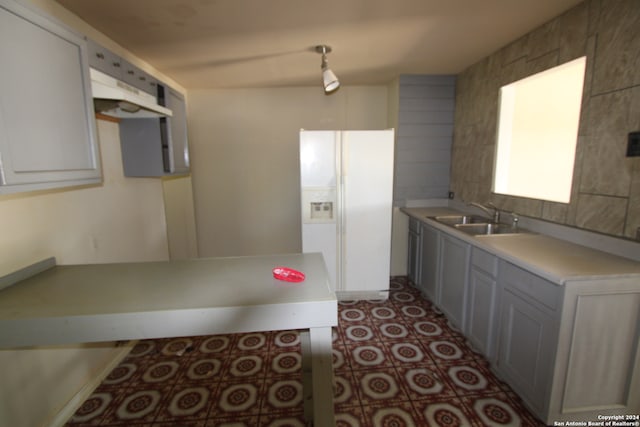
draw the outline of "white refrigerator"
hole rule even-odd
[[[338,299],[364,299],[388,297],[390,270],[394,149],[394,130],[377,131],[315,131],[301,130],[300,135],[300,163],[302,227],[302,252],[322,252]]]

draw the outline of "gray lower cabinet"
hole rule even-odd
[[[0,73],[0,193],[37,190],[74,185],[97,183],[101,181],[99,154],[96,141],[95,119],[90,84],[86,42],[82,36],[73,32],[61,24],[16,2],[9,0],[0,0],[0,55],[2,62]]]
[[[597,421],[601,415],[627,415],[640,413],[640,289],[636,278],[614,277],[607,279],[568,280],[564,285],[556,285],[505,261],[500,261],[499,285],[501,289],[501,317],[498,358],[496,364],[497,373],[516,391],[527,405],[548,425],[558,421]]]
[[[640,284],[637,278],[620,277],[589,280],[568,281],[564,286],[558,344],[548,408],[543,419],[550,424],[554,421],[597,420],[600,415],[614,415],[631,416],[622,420],[638,423],[640,412]]]
[[[446,234],[442,233],[440,239],[439,272],[439,304],[440,308],[454,325],[462,329],[464,328],[465,305],[470,249],[470,244]]]
[[[421,233],[421,275],[420,288],[464,333],[473,345],[486,356],[497,375],[514,389],[529,408],[546,424],[552,425],[557,421],[599,421],[598,416],[640,414],[640,284],[636,276],[575,277],[567,279],[561,284],[551,282],[529,271],[423,222]]]
[[[556,285],[538,277],[502,260],[500,264],[501,308],[500,347],[498,352],[496,366],[499,373],[537,414],[545,413],[551,384],[552,366],[557,345],[558,329],[558,322],[555,310],[560,300],[560,288]]]
[[[467,294],[466,317],[466,323],[465,330],[469,340],[491,363],[495,362],[496,355],[499,293],[497,281],[497,258],[485,251],[472,246],[471,253],[471,264]]]
[[[439,304],[439,246],[440,232],[426,224],[422,224],[421,239],[421,249],[420,268],[421,274],[419,287],[423,294],[434,303]]]

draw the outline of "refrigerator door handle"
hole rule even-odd
[[[346,276],[347,266],[346,268],[347,261],[346,257],[347,251],[347,240],[346,236],[347,226],[347,218],[345,206],[348,188],[347,182],[349,177],[343,176],[341,179],[340,189],[341,188],[340,194],[341,198],[339,204],[340,214],[338,218],[339,226],[338,245],[340,273],[339,286],[339,290],[346,290]]]

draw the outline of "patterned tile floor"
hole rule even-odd
[[[338,426],[543,426],[523,406],[517,395],[491,373],[486,361],[469,346],[465,339],[429,301],[401,277],[391,279],[390,300],[343,302],[339,303],[339,326],[334,329],[334,369],[336,422]],[[298,331],[275,332],[191,337],[140,341],[131,352],[110,374],[67,423],[67,427],[90,426],[181,427],[254,426],[304,426],[302,388],[301,345]]]

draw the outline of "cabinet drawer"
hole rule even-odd
[[[500,266],[500,275],[502,280],[506,287],[513,289],[532,298],[547,307],[555,311],[558,307],[560,303],[560,294],[561,290],[559,286],[526,271],[509,263],[501,261]]]
[[[472,265],[484,271],[493,277],[497,277],[498,265],[498,261],[497,257],[483,250],[473,247],[471,257],[472,261]]]

